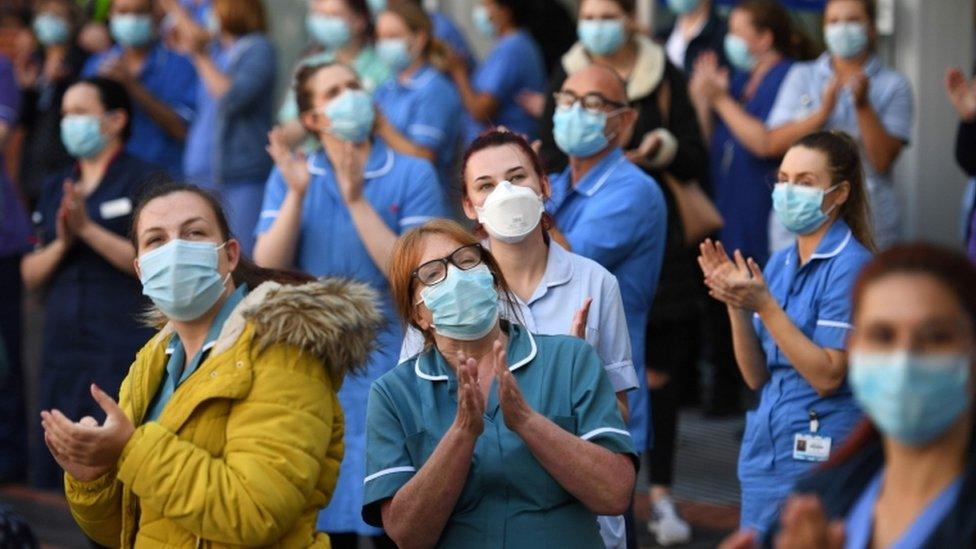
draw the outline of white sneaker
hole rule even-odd
[[[653,534],[658,545],[665,546],[688,544],[691,540],[691,526],[679,516],[673,501],[670,497],[665,497],[651,505],[651,517],[647,524],[648,531]]]

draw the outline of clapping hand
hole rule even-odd
[[[324,144],[329,157],[335,169],[335,175],[341,195],[348,205],[362,199],[365,180],[365,167],[367,159],[367,147],[363,144],[357,144],[336,139],[326,139]]]
[[[570,335],[585,340],[586,336],[586,329],[589,311],[591,305],[593,300],[589,296],[584,301],[582,306],[574,315],[570,331]]]
[[[114,400],[94,384],[89,388],[93,398],[107,415],[106,420],[100,427],[92,417],[86,417],[77,422],[72,421],[57,410],[45,411],[41,412],[46,444],[59,465],[74,478],[80,481],[89,482],[101,477],[115,467],[123,449],[130,439],[135,429],[131,421]]]
[[[968,122],[973,121],[976,117],[976,81],[969,82],[963,74],[958,68],[952,68],[947,71],[945,79],[945,86],[949,98],[962,120]]]
[[[454,423],[455,428],[476,438],[483,432],[484,426],[483,416],[486,408],[485,398],[480,385],[478,371],[478,365],[476,360],[459,353],[457,373],[458,377],[458,406]]]
[[[311,181],[311,176],[308,169],[306,156],[301,150],[293,151],[289,149],[284,131],[280,126],[268,133],[269,144],[266,149],[282,176],[289,190],[303,197]]]
[[[63,222],[67,231],[74,236],[81,236],[83,232],[87,229],[91,221],[87,211],[86,200],[82,193],[78,191],[76,185],[70,180],[66,180],[63,184],[63,196],[58,215],[59,222]]]
[[[505,423],[509,430],[518,433],[535,412],[526,402],[519,386],[507,363],[505,347],[499,339],[493,345],[491,353],[495,375],[498,381],[498,392],[500,407],[503,414]]]
[[[705,277],[705,282],[712,297],[735,309],[746,311],[759,312],[776,303],[766,284],[761,269],[751,257],[747,261],[737,249],[734,263],[728,256],[720,242],[713,243],[710,239],[700,244],[700,255],[698,261]]]
[[[781,518],[781,528],[775,540],[775,548],[780,549],[842,549],[845,544],[845,536],[844,525],[841,521],[829,522],[818,497],[811,495],[795,495],[790,498],[783,507]]]

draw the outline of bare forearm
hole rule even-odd
[[[360,198],[347,204],[351,217],[359,235],[366,248],[368,253],[375,264],[386,277],[389,273],[389,262],[398,236],[390,229],[365,198]]]
[[[411,480],[404,485],[382,509],[383,527],[400,548],[431,547],[435,545],[448,521],[466,482],[476,441],[475,437],[458,429],[450,429],[441,440],[428,460]]]
[[[268,231],[261,235],[257,240],[254,251],[254,259],[257,264],[265,268],[288,269],[294,265],[295,253],[301,229],[301,220],[303,196],[293,191],[288,191],[281,206],[277,217]]]
[[[495,115],[498,105],[494,98],[490,94],[477,92],[471,84],[467,77],[455,79],[461,100],[465,108],[474,119],[481,123],[489,122],[491,117]]]
[[[775,302],[760,313],[760,318],[779,348],[797,371],[822,396],[828,395],[837,389],[843,381],[847,366],[843,363],[838,364],[833,361],[827,351],[810,340],[793,322],[779,304]]]
[[[769,377],[765,354],[753,327],[750,312],[728,307],[731,325],[734,351],[737,363],[747,385],[753,390],[757,390],[765,384]]]
[[[423,158],[432,162],[436,160],[436,152],[430,149],[416,144],[390,124],[388,123],[382,125],[379,132],[382,139],[392,148],[396,151],[408,155]]]
[[[614,453],[591,442],[586,441],[564,430],[540,414],[534,413],[521,427],[518,434],[545,470],[565,489],[595,514],[606,515],[617,515],[625,512],[629,504],[636,476],[633,464],[625,455]]]
[[[187,132],[187,125],[185,120],[170,107],[157,99],[136,81],[128,89],[132,98],[146,113],[156,123],[171,137],[178,140],[185,140]]]
[[[749,114],[731,96],[725,95],[715,101],[715,111],[722,119],[733,135],[748,151],[759,157],[769,157],[769,131],[762,120],[757,119]]]
[[[765,147],[761,156],[767,158],[777,158],[783,156],[789,148],[801,138],[822,128],[828,119],[830,113],[821,109],[806,118],[783,125],[768,132]]]
[[[864,145],[866,157],[876,172],[883,174],[889,172],[893,164],[897,158],[903,146],[903,142],[889,135],[871,105],[867,105],[856,109],[859,129]]]
[[[21,274],[25,287],[30,291],[36,291],[43,287],[49,280],[67,251],[67,246],[61,239],[53,241],[48,245],[25,256],[21,262]]]
[[[230,89],[232,85],[232,80],[219,70],[210,57],[202,53],[198,53],[193,56],[193,61],[199,75],[204,84],[207,91],[214,99],[219,100],[223,98]]]
[[[135,249],[129,241],[93,222],[89,222],[79,233],[79,237],[83,240],[94,250],[116,268],[126,274],[134,276],[135,272],[133,263],[135,258]]]

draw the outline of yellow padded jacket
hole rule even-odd
[[[315,531],[317,513],[331,500],[343,454],[343,414],[336,394],[346,373],[365,363],[381,320],[375,292],[363,284],[329,279],[298,286],[282,286],[269,281],[255,288],[231,313],[207,359],[175,392],[157,421],[142,423],[149,406],[162,381],[168,359],[165,350],[174,330],[168,324],[141,349],[121,386],[119,405],[138,428],[122,452],[115,470],[92,482],[82,482],[65,475],[66,493],[73,516],[87,535],[104,546],[129,548],[198,547],[330,547],[327,535]]]

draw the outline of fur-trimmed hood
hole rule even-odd
[[[637,45],[637,58],[635,67],[627,84],[628,100],[635,101],[642,99],[650,95],[660,83],[664,75],[667,62],[664,48],[647,37],[641,34],[635,34],[633,38]],[[573,74],[593,63],[592,59],[581,42],[577,42],[562,58],[562,66],[568,76]]]
[[[378,293],[366,284],[338,278],[324,278],[317,281],[295,286],[282,285],[275,282],[266,282],[253,289],[232,312],[225,323],[212,350],[214,356],[232,348],[249,322],[254,326],[253,344],[257,353],[274,344],[295,346],[321,360],[333,376],[341,377],[362,367],[373,349],[376,335],[384,321],[379,311]],[[146,318],[147,322],[162,329],[157,337],[164,338],[173,332],[173,326],[158,309],[152,309]]]

